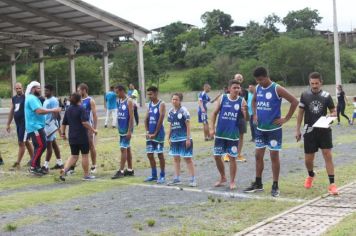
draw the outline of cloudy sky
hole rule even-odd
[[[132,22],[149,29],[163,26],[176,21],[180,21],[201,27],[202,23],[200,17],[204,12],[219,9],[232,16],[235,25],[244,25],[251,20],[262,23],[265,16],[275,13],[283,18],[289,11],[302,9],[306,7],[319,10],[320,14],[323,18],[322,23],[316,28],[324,30],[332,30],[333,22],[332,0],[173,0],[133,0],[129,1],[117,0],[85,0],[85,1],[102,9],[110,12]],[[356,28],[356,0],[337,0],[338,20],[339,30],[348,31],[352,28]],[[281,30],[285,30],[283,26],[280,26]]]

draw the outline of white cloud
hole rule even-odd
[[[186,0],[174,1],[170,0],[132,1],[104,0],[84,0],[87,2],[109,12],[146,28],[150,29],[166,25],[179,20],[186,23],[190,23],[201,27],[202,23],[199,17],[206,11],[210,11],[214,9],[219,9],[232,16],[236,25],[244,25],[251,20],[262,23],[265,16],[274,13],[283,18],[290,10],[298,10],[307,7],[319,10],[320,14],[323,18],[322,23],[316,28],[325,30],[327,29],[332,30],[333,21],[332,0],[255,0],[208,0],[204,1],[200,0]],[[356,28],[356,16],[355,18],[356,1],[352,0],[337,0],[339,30],[348,31],[352,28]]]

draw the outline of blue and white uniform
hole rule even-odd
[[[279,85],[273,82],[271,85],[265,88],[259,85],[256,86],[256,103],[258,124],[257,126],[255,143],[256,141],[256,148],[263,148],[267,147],[271,150],[279,151],[282,147],[282,126],[274,124],[274,120],[281,118],[281,107],[282,99],[277,92],[277,88]]]
[[[159,100],[156,105],[152,102],[149,103],[148,114],[148,134],[154,134],[156,130],[160,116],[160,107],[163,102],[164,101]],[[150,139],[146,140],[146,153],[163,153],[164,146],[165,132],[163,124],[162,125],[157,135],[154,139]]]
[[[168,122],[170,123],[171,131],[170,139],[171,145],[169,155],[181,157],[185,158],[189,158],[193,157],[193,141],[191,137],[187,137],[187,132],[186,121],[190,121],[190,116],[189,112],[186,108],[182,106],[177,110],[171,108],[168,113]],[[186,147],[186,140],[191,139],[191,143],[190,147]]]
[[[127,139],[126,135],[127,135],[129,127],[130,116],[129,112],[128,103],[128,98],[127,98],[123,100],[119,99],[117,102],[117,106],[118,110],[117,115],[118,126],[118,130],[120,138],[120,148],[130,148],[130,143],[131,139]]]
[[[237,150],[239,139],[239,117],[243,116],[241,111],[243,99],[242,97],[238,97],[234,100],[230,99],[230,94],[224,94],[221,99],[220,110],[219,114],[215,133],[214,156],[222,156],[226,154],[232,157],[236,158],[238,155]]]
[[[46,109],[50,109],[57,108],[59,107],[59,103],[56,97],[52,96],[44,101],[43,106]],[[58,128],[59,127],[58,120],[54,117],[52,113],[49,113],[45,115],[46,121],[45,132],[49,126],[50,122],[54,119],[57,124]],[[49,136],[47,136],[47,141],[51,141],[51,142],[55,140],[56,138],[56,132],[55,132]]]
[[[94,123],[93,116],[92,112],[91,103],[90,103],[92,98],[91,97],[87,97],[83,99],[82,98],[82,102],[81,106],[85,109],[86,114],[89,119],[89,122],[93,127]]]
[[[205,110],[205,112],[202,111],[201,106],[198,107],[198,122],[206,124],[208,122],[207,109],[207,103],[211,100],[207,93],[204,91],[203,91],[199,93],[198,99],[202,104]]]
[[[354,109],[353,114],[353,119],[355,119],[356,117],[356,102],[353,102]]]

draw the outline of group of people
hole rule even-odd
[[[321,148],[330,184],[328,190],[330,194],[338,194],[332,158],[332,137],[330,128],[316,128],[312,125],[322,116],[326,116],[329,110],[331,116],[338,116],[331,95],[322,89],[322,76],[316,72],[311,73],[309,77],[310,88],[301,95],[300,102],[286,89],[271,80],[266,69],[258,66],[253,73],[256,84],[251,84],[248,90],[242,89],[243,76],[238,74],[230,81],[226,90],[211,101],[208,95],[210,88],[209,84],[205,84],[203,90],[199,95],[198,120],[203,123],[204,137],[206,141],[214,140],[213,155],[219,175],[215,187],[227,185],[227,176],[225,171],[224,160],[229,162],[230,177],[229,186],[231,190],[236,188],[237,161],[246,161],[241,152],[248,119],[255,148],[255,181],[243,191],[247,193],[263,191],[262,175],[264,168],[264,156],[267,148],[269,151],[272,165],[273,181],[271,192],[272,197],[279,196],[280,151],[282,147],[282,126],[291,119],[299,104],[295,136],[297,141],[301,140],[301,126],[304,118],[304,141],[305,163],[308,174],[304,184],[305,188],[311,188],[315,177],[314,162],[315,153]],[[73,171],[80,154],[82,155],[83,179],[88,181],[96,178],[92,175],[97,171],[95,141],[97,133],[98,120],[95,101],[88,95],[89,89],[86,84],[79,84],[77,91],[70,96],[70,105],[66,111],[61,124],[59,116],[60,108],[53,95],[53,86],[45,85],[45,101],[41,102],[39,82],[33,82],[28,85],[24,95],[21,84],[17,83],[15,87],[17,95],[13,97],[7,127],[9,133],[12,119],[15,118],[19,145],[18,159],[13,167],[17,168],[27,147],[31,158],[29,171],[37,176],[48,173],[49,163],[53,150],[57,158],[56,165],[51,169],[60,169],[60,179],[64,181],[67,174]],[[146,152],[151,168],[151,175],[144,180],[158,184],[177,185],[182,183],[180,176],[182,158],[186,163],[189,176],[189,186],[193,187],[197,186],[196,173],[193,160],[193,142],[190,125],[190,114],[187,108],[182,105],[183,97],[182,93],[174,93],[171,97],[172,108],[167,112],[168,129],[167,136],[163,125],[166,114],[166,105],[159,97],[158,87],[151,86],[146,90],[149,102],[144,121],[146,133]],[[113,118],[112,127],[118,129],[121,155],[118,169],[111,178],[116,179],[134,175],[131,147],[131,140],[134,130],[134,119],[138,126],[137,101],[138,93],[130,86],[131,93],[127,93],[125,86],[119,85],[111,88],[105,96],[105,107],[107,111],[106,128],[111,114]],[[71,152],[71,156],[64,165],[56,140],[56,132],[59,128],[62,138],[68,137]],[[164,148],[166,135],[169,143],[169,155],[173,157],[174,169],[174,177],[166,183]],[[291,104],[287,113],[283,118],[281,112],[282,99],[286,100]],[[216,101],[216,106],[209,119],[206,103]],[[41,167],[41,156],[47,147],[46,161]],[[158,156],[160,171],[159,175],[154,154]],[[92,164],[89,169],[89,152]],[[69,133],[65,134],[68,125]]]

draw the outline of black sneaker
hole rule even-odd
[[[107,128],[107,125],[104,125],[104,128]]]
[[[121,171],[120,170],[116,172],[114,176],[111,177],[111,179],[115,179],[122,178],[126,175]]]
[[[61,165],[57,164],[51,168],[50,169],[50,170],[63,169],[64,167],[64,165]]]
[[[49,173],[49,169],[44,166],[43,167],[42,165],[41,170],[44,176],[45,175]]]
[[[134,176],[134,170],[128,171],[126,168],[124,171],[124,176]]]
[[[4,162],[2,158],[0,156],[0,165],[4,165]]]
[[[273,197],[279,197],[280,193],[280,191],[278,187],[279,186],[272,186],[271,195]]]
[[[259,192],[264,190],[263,188],[263,184],[257,184],[256,182],[252,182],[250,187],[249,187],[245,189],[244,190],[245,193],[250,193]]]
[[[37,176],[43,176],[43,174],[41,168],[35,168],[31,167],[28,169],[29,173],[30,173]]]

